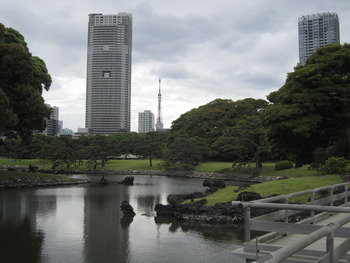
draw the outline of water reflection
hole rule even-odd
[[[92,263],[99,262],[172,262],[244,262],[233,258],[231,251],[242,243],[243,231],[241,226],[187,224],[177,222],[171,219],[163,219],[155,218],[154,206],[158,203],[166,203],[167,196],[171,194],[182,194],[205,190],[202,185],[202,180],[186,178],[174,178],[151,176],[135,176],[135,186],[129,186],[121,185],[117,182],[124,178],[120,176],[108,176],[108,185],[103,186],[99,184],[100,177],[91,176],[92,183],[87,185],[51,188],[35,189],[1,190],[0,195],[0,254],[2,258],[1,262],[44,262],[87,262]],[[136,213],[135,217],[125,217],[120,209],[120,205],[123,200],[128,201],[133,207]]]
[[[120,210],[118,200],[129,200],[128,189],[119,185],[109,185],[101,187],[100,185],[94,185],[86,188],[86,193],[84,197],[84,262],[127,262],[125,255],[128,255],[127,251],[128,249],[129,238],[128,225],[132,222],[126,222],[120,223],[123,216]]]
[[[1,191],[0,208],[0,253],[2,262],[27,262],[31,263],[40,262],[44,262],[41,258],[42,252],[42,248],[44,237],[44,233],[36,228],[35,220],[35,216],[38,206],[38,200],[29,195],[22,195],[17,191],[10,190],[5,194],[3,190]]]

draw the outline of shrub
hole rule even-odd
[[[194,170],[194,166],[192,164],[180,163],[175,163],[170,165],[165,168],[166,170],[181,171],[192,171]]]
[[[221,169],[215,172],[218,173],[225,173],[223,174],[227,173],[230,173],[234,170],[231,168],[225,168]]]
[[[331,157],[326,160],[324,165],[320,168],[320,171],[324,174],[340,174],[346,172],[346,167],[348,163],[348,161],[342,157]]]
[[[281,170],[293,168],[293,162],[286,160],[278,162],[275,165],[275,170]]]

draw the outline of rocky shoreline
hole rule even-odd
[[[85,179],[69,179],[49,178],[51,179],[40,177],[34,177],[36,178],[32,178],[10,179],[0,179],[0,189],[22,188],[42,187],[63,186],[80,184],[84,184],[89,182],[89,180]]]
[[[276,180],[281,178],[261,176],[254,176],[242,175],[227,173],[211,173],[203,172],[181,171],[176,171],[154,170],[91,170],[68,170],[57,171],[41,169],[42,168],[38,167],[37,172],[47,173],[62,174],[104,174],[127,175],[153,175],[175,177],[188,177],[206,179],[213,179],[228,180],[244,182],[259,183],[271,181]],[[10,169],[23,170],[28,171],[28,165],[4,165],[0,167],[0,169]]]
[[[168,197],[168,205],[157,204],[154,209],[156,212],[158,218],[170,217],[180,221],[192,223],[237,224],[242,224],[244,221],[244,212],[242,208],[232,206],[231,202],[223,203],[218,203],[213,207],[208,207],[204,205],[207,203],[205,196],[216,191],[218,189],[214,188],[212,189],[208,189],[205,194],[198,192],[187,195],[172,195]],[[238,195],[237,200],[253,201],[262,198],[260,195],[254,192],[243,191]],[[252,209],[252,216],[257,216],[271,211],[272,210],[260,209]],[[192,201],[196,198],[200,198],[201,197],[205,197],[198,201]],[[186,200],[190,200],[190,202],[184,203],[182,202]]]
[[[210,188],[204,193],[193,193],[186,196],[169,196],[167,205],[157,204],[154,209],[158,218],[170,217],[180,221],[194,223],[235,224],[240,224],[244,222],[244,213],[240,208],[231,206],[230,202],[226,203],[217,204],[213,207],[209,207],[205,206],[207,201],[205,198],[197,202],[192,201],[196,198],[203,197],[217,190]],[[209,180],[220,181],[230,180],[251,183],[260,183],[274,180],[282,178],[255,176],[246,176],[230,174],[216,173],[191,172],[175,171],[151,170],[97,170],[75,171],[58,171],[42,170],[38,169],[37,172],[60,174],[93,174],[97,175],[106,174],[113,174],[130,176],[145,175],[152,175],[176,177],[185,177],[200,178],[205,181]],[[76,179],[70,179],[46,178],[40,177],[25,179],[12,179],[0,180],[0,189],[16,188],[37,187],[57,186],[77,184],[88,183],[88,180]],[[245,189],[240,189],[240,194],[238,199],[248,201],[255,200],[261,198],[256,193],[242,191]],[[0,167],[4,169],[9,169],[25,170],[29,167],[12,167]],[[265,213],[268,211],[251,211],[257,215]],[[190,202],[183,204],[183,200],[190,200]]]

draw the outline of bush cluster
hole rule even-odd
[[[192,164],[182,163],[176,163],[174,164],[170,164],[170,165],[165,167],[166,170],[171,171],[192,171],[194,170],[194,166]]]
[[[293,162],[286,160],[282,161],[280,161],[275,164],[275,170],[281,170],[293,168],[294,165]]]
[[[346,172],[346,169],[348,162],[345,158],[341,157],[330,157],[325,161],[324,165],[321,166],[320,171],[324,174],[340,174]]]

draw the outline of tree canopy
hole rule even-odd
[[[51,110],[45,104],[42,95],[42,89],[49,90],[51,83],[51,77],[48,72],[45,64],[43,60],[37,57],[31,55],[23,36],[17,31],[11,28],[7,28],[2,24],[0,24],[0,109],[2,113],[0,117],[0,132],[11,132],[16,134],[26,141],[31,135],[33,130],[44,130],[46,126],[46,118],[49,118]]]
[[[272,151],[276,152],[282,158],[286,158],[294,161],[300,165],[312,162],[313,151],[320,147],[325,149],[336,146],[338,155],[349,157],[350,149],[350,44],[339,45],[333,44],[317,50],[317,52],[308,58],[305,65],[299,65],[295,67],[294,72],[288,74],[285,84],[277,91],[270,93],[267,98],[272,103],[264,110],[263,115],[264,124],[268,127],[268,137]]]
[[[173,122],[171,134],[173,138],[184,136],[199,138],[211,149],[213,159],[222,160],[227,160],[241,163],[244,162],[252,162],[259,161],[264,143],[264,129],[261,122],[260,114],[268,104],[266,100],[248,98],[246,99],[237,101],[218,99],[183,114],[179,118]]]

